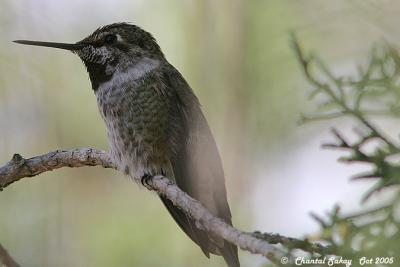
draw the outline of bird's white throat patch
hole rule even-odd
[[[128,68],[125,70],[115,70],[111,79],[104,83],[99,86],[99,91],[108,90],[106,89],[113,88],[122,86],[128,82],[134,82],[142,78],[146,75],[151,72],[155,69],[160,65],[160,61],[158,60],[147,58],[142,58],[138,63],[133,66]],[[107,68],[106,71],[107,73]]]

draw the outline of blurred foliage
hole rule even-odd
[[[305,55],[297,39],[293,35],[292,40],[293,47],[304,75],[307,80],[313,87],[309,98],[318,103],[313,115],[303,115],[302,121],[324,120],[346,116],[352,117],[358,125],[356,129],[357,137],[354,142],[350,142],[336,129],[331,130],[337,142],[323,145],[326,147],[348,151],[350,155],[339,159],[347,163],[365,163],[371,166],[372,171],[354,176],[352,180],[372,180],[377,181],[364,196],[361,202],[366,202],[374,194],[383,194],[389,191],[395,192],[391,200],[387,204],[350,215],[343,215],[339,206],[335,206],[332,211],[323,217],[312,213],[312,217],[318,222],[322,229],[319,234],[312,236],[312,240],[321,242],[325,246],[322,252],[306,253],[300,257],[297,250],[287,247],[287,255],[290,261],[289,265],[298,266],[299,258],[304,260],[302,265],[311,266],[324,266],[329,259],[335,259],[335,266],[344,266],[350,259],[352,264],[347,266],[398,266],[400,251],[400,166],[399,161],[400,151],[399,140],[392,140],[372,122],[372,116],[399,116],[398,108],[400,101],[400,59],[398,51],[394,48],[386,44],[377,45],[371,52],[366,67],[359,66],[357,75],[335,76],[316,54]],[[367,264],[363,259],[371,261]],[[364,148],[369,145],[368,149]]]

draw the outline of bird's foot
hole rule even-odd
[[[147,188],[147,189],[151,191],[152,190],[153,190],[152,186],[149,183],[153,177],[152,175],[146,174],[141,177],[141,182],[143,186]]]

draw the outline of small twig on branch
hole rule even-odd
[[[9,254],[5,248],[0,244],[0,266],[5,267],[20,267],[20,265],[16,262],[15,261]]]
[[[324,246],[318,243],[312,243],[307,240],[303,240],[290,237],[283,236],[279,234],[262,233],[257,231],[251,234],[258,238],[266,241],[271,244],[280,244],[290,249],[300,249],[312,253],[317,253],[323,255],[335,254],[332,247],[328,246]]]

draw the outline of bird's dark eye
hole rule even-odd
[[[104,43],[108,44],[112,44],[117,40],[117,36],[113,34],[109,34],[105,36],[104,39]]]

